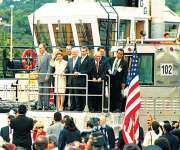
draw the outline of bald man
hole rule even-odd
[[[98,50],[96,53],[95,51],[94,58],[92,64],[92,70],[90,75],[90,79],[94,81],[92,82],[90,82],[89,85],[89,90],[91,94],[102,95],[102,84],[105,78],[107,70],[106,63],[106,62],[101,60],[102,58],[102,56],[100,52]],[[89,107],[90,111],[101,112],[102,110],[102,96],[91,96],[93,97],[89,97]],[[103,95],[104,97],[104,92]]]
[[[103,115],[101,115],[99,119],[100,119],[99,123],[100,127],[100,129],[105,136],[106,137],[105,140],[106,138],[107,149],[113,149],[115,146],[115,137],[113,128],[108,125],[107,125],[106,121],[106,117]]]

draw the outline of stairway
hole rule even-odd
[[[111,30],[112,34],[115,34],[115,45],[117,44],[116,41],[118,40],[118,36],[119,22],[119,16],[117,12],[114,8],[109,0],[106,0],[102,2],[101,0],[98,0],[99,3],[103,9],[104,9],[108,16],[107,22],[106,33],[107,33],[106,40],[106,47],[109,47],[110,45],[109,39],[110,33],[110,26],[112,23],[112,19],[115,18],[116,18],[116,23],[115,21],[116,27],[116,29],[112,31]]]

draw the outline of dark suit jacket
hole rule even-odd
[[[67,61],[69,60],[68,57],[68,55],[64,55],[63,59]]]
[[[4,126],[6,127],[2,127],[0,131],[0,135],[3,139],[4,140],[7,142],[10,142],[9,133],[9,126]]]
[[[180,145],[180,129],[179,128],[177,129],[173,129],[171,132],[172,134],[178,137],[179,141],[179,147]]]
[[[177,137],[171,133],[167,133],[161,136],[164,137],[167,139],[168,139],[168,140],[170,144],[171,150],[178,150],[178,145],[179,141],[178,137]]]
[[[79,72],[82,74],[88,74],[89,75],[92,69],[92,66],[93,58],[89,57],[91,56],[86,56],[86,57],[80,65]]]
[[[74,67],[73,66],[73,60],[71,57],[68,61],[68,65],[67,63],[66,71],[65,72],[70,74],[74,74],[74,72],[79,72],[80,64],[80,57],[78,57],[76,63]],[[75,76],[70,75],[69,77],[68,75],[68,83],[67,81],[68,85],[68,86],[72,86],[72,85],[76,86],[77,85],[76,81],[77,83],[77,77]]]
[[[120,62],[118,67],[121,67],[122,69],[122,71],[120,72],[117,71],[115,75],[115,79],[119,82],[118,83],[120,82],[121,83],[126,83],[127,76],[128,72],[128,64],[123,58]],[[114,60],[115,62],[115,57],[114,57],[110,59],[110,63],[111,69],[112,71]]]
[[[64,150],[65,145],[71,143],[75,141],[79,141],[80,143],[81,138],[80,131],[78,129],[74,131],[72,131],[68,129],[64,128],[60,133],[58,143],[58,149],[60,150]]]
[[[32,119],[27,117],[24,115],[19,115],[19,116],[12,120],[10,124],[10,126],[13,130],[13,141],[11,142],[17,146],[21,146],[27,148],[25,147],[29,147],[32,145],[31,132],[32,128],[33,130],[33,121]]]
[[[106,70],[107,70],[111,69],[110,60],[109,62],[110,58],[109,57],[103,56],[101,57],[101,61],[103,61],[106,65]]]
[[[81,60],[80,60],[79,64],[80,62],[78,72],[82,74],[87,74],[88,76],[88,80],[90,78],[90,74],[92,70],[92,63],[93,59],[89,56],[86,56],[86,57],[81,64]],[[85,86],[86,80],[85,81],[85,76],[78,76],[78,85],[81,86]]]
[[[110,146],[110,150],[111,149],[115,147],[115,137],[113,128],[107,125],[106,126],[106,130],[108,137],[108,141]]]
[[[97,78],[95,79],[102,78],[100,79],[105,79],[106,74],[107,70],[107,62],[102,60],[100,60],[99,65],[99,69],[97,70],[96,66],[95,62],[96,63],[94,59],[92,62],[92,70],[90,74],[90,79]]]

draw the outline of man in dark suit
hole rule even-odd
[[[73,56],[71,56],[72,52],[72,46],[71,45],[67,45],[66,48],[66,55],[63,56],[63,59],[67,61]]]
[[[100,52],[101,56],[101,61],[105,62],[107,69],[106,67],[106,71],[108,71],[108,73],[111,69],[110,63],[109,60],[110,58],[105,55],[105,51],[106,52],[104,47],[99,47],[98,50]]]
[[[38,80],[39,92],[38,109],[43,109],[48,110],[49,108],[49,101],[50,85],[50,75],[51,69],[50,65],[51,55],[48,53],[47,53],[45,44],[41,43],[40,45],[39,43],[39,52],[38,61],[38,65],[36,69],[36,70],[39,74],[38,75]]]
[[[169,142],[171,149],[172,150],[178,150],[178,145],[179,147],[178,143],[179,145],[179,140],[177,136],[173,135],[171,132],[172,127],[171,127],[170,123],[165,123],[163,126],[164,135],[161,136],[165,138],[169,141]]]
[[[124,59],[124,50],[122,49],[118,49],[116,53],[116,57],[115,57],[111,59],[110,60],[111,69],[110,73],[109,71],[111,80],[110,93],[110,111],[121,112],[123,108],[122,109],[122,104],[123,98],[121,92],[121,90],[125,88],[126,84],[126,82],[128,71],[128,64]]]
[[[77,49],[73,48],[72,51],[72,57],[68,60],[68,64],[66,69],[66,73],[70,74],[74,74],[74,76],[70,75],[69,77],[68,75],[67,82],[67,87],[77,87],[78,85],[77,86],[78,81],[76,80],[78,80],[77,76],[77,72],[79,72],[80,62],[80,57],[78,56],[78,52],[79,53]],[[70,96],[70,110],[72,110],[72,111],[76,109],[77,104],[78,100],[78,97],[76,96]],[[72,88],[69,88],[69,92],[70,94],[74,94],[77,93],[77,90]]]
[[[8,118],[8,125],[1,128],[0,132],[0,136],[4,139],[3,140],[9,143],[11,141],[9,140],[13,140],[9,138],[12,137],[10,135],[12,134],[12,130],[9,125],[11,120],[15,118],[13,115],[9,115]]]
[[[89,88],[90,94],[101,95],[102,95],[102,96],[97,96],[93,96],[89,98],[89,107],[90,111],[93,111],[98,112],[102,110],[102,97],[105,94],[103,93],[102,92],[102,84],[105,79],[106,74],[107,70],[106,61],[102,60],[102,57],[100,52],[98,51],[99,52],[95,52],[94,57],[92,64],[92,70],[90,74],[90,79],[94,81],[89,82]]]
[[[89,56],[88,55],[88,48],[86,47],[81,47],[80,51],[81,53],[80,63],[79,70],[77,74],[77,75],[82,74],[87,74],[88,76],[88,80],[92,69],[92,63],[93,59]],[[78,99],[77,108],[76,106],[77,111],[83,111],[85,107],[86,101],[86,100],[85,96],[79,96]],[[78,76],[78,87],[82,87],[84,88],[89,85],[86,85],[86,77],[84,76]],[[86,94],[86,93],[85,89],[79,89],[77,94]]]
[[[31,150],[32,141],[31,136],[31,131],[33,128],[33,119],[30,118],[25,115],[27,111],[27,109],[25,105],[20,105],[18,108],[18,116],[10,122],[10,126],[13,130],[13,138],[12,143],[16,145],[16,146],[20,146],[23,147],[28,150]]]
[[[64,55],[63,59],[67,61],[69,61],[69,60],[72,56],[71,57],[72,51],[72,46],[71,45],[67,45],[66,48],[66,55]],[[64,105],[64,110],[68,110],[68,106],[69,96],[67,95],[65,96]],[[69,89],[66,89],[66,94],[70,93],[69,92]],[[69,80],[67,79],[68,77],[67,75],[66,79]],[[68,87],[68,84],[65,85]]]
[[[100,125],[100,129],[105,136],[106,143],[107,149],[111,149],[115,148],[115,136],[113,128],[106,124],[106,117],[103,115],[101,115],[99,119],[100,119],[99,123]]]

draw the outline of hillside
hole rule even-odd
[[[33,46],[32,37],[28,21],[27,16],[35,10],[40,7],[44,4],[50,2],[54,2],[57,0],[19,0],[15,2],[14,1],[16,0],[4,0],[2,4],[0,4],[0,16],[2,16],[3,22],[7,24],[10,24],[10,15],[11,17],[10,10],[10,5],[14,5],[14,21],[13,25],[14,29],[13,31],[14,35],[14,39],[13,42],[15,46],[22,46],[24,45]],[[10,34],[9,36],[10,31],[10,27],[8,27],[2,26],[0,29],[0,41],[1,45],[0,46],[8,46],[10,42],[9,41]],[[167,5],[173,10],[180,14],[180,5],[179,0],[166,0]]]

